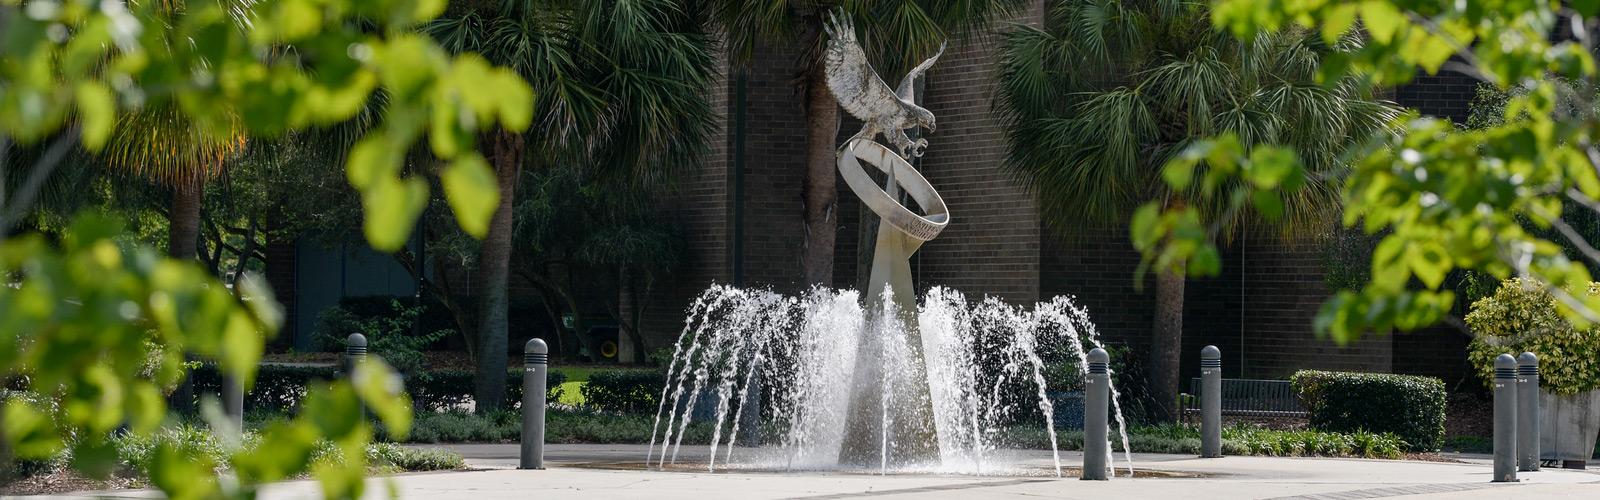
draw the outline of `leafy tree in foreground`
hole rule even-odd
[[[695,3],[672,0],[617,0],[584,2],[464,2],[453,6],[423,29],[448,50],[457,53],[474,53],[517,72],[533,85],[537,97],[532,103],[532,126],[527,132],[505,129],[491,131],[489,145],[500,196],[477,262],[481,280],[475,401],[479,412],[503,406],[505,395],[508,296],[506,286],[512,255],[515,197],[520,172],[525,168],[541,171],[561,165],[583,167],[625,182],[648,186],[691,168],[705,148],[706,135],[713,129],[713,112],[707,94],[715,75],[710,37],[701,32],[702,13],[691,10]]]
[[[1376,99],[1352,78],[1324,88],[1314,81],[1324,58],[1350,49],[1346,40],[1326,41],[1309,30],[1287,30],[1242,41],[1210,27],[1207,7],[1173,0],[1067,0],[1054,5],[1043,28],[1018,26],[1004,35],[997,106],[1004,124],[1010,152],[1007,164],[1038,195],[1043,218],[1060,232],[1127,221],[1139,204],[1154,198],[1165,208],[1186,208],[1213,234],[1240,231],[1245,223],[1272,221],[1278,234],[1293,238],[1320,233],[1337,214],[1335,180],[1349,169],[1338,153],[1348,145],[1381,130],[1400,113],[1396,105]],[[1280,144],[1307,167],[1302,188],[1263,204],[1259,213],[1225,210],[1228,198],[1198,184],[1172,188],[1161,182],[1161,168],[1195,142],[1225,136],[1233,138],[1233,146],[1247,153],[1260,144]],[[1176,420],[1185,277],[1185,266],[1180,262],[1157,269],[1150,387],[1159,420]],[[1219,260],[1215,251],[1199,258]]]
[[[1561,217],[1569,206],[1600,210],[1600,151],[1594,61],[1600,2],[1379,0],[1356,3],[1326,1],[1224,0],[1216,5],[1212,21],[1245,39],[1288,30],[1313,29],[1332,42],[1360,26],[1364,45],[1323,65],[1322,84],[1330,86],[1352,74],[1372,75],[1362,85],[1401,85],[1420,72],[1434,73],[1448,66],[1501,90],[1524,87],[1506,101],[1503,123],[1463,130],[1443,121],[1412,116],[1403,121],[1397,134],[1375,137],[1354,153],[1360,162],[1343,183],[1344,222],[1372,234],[1386,233],[1371,256],[1372,279],[1358,291],[1342,291],[1322,306],[1315,327],[1340,342],[1354,341],[1366,332],[1409,331],[1439,322],[1455,302],[1454,293],[1442,287],[1449,272],[1459,269],[1478,270],[1500,279],[1515,276],[1535,279],[1557,300],[1561,314],[1579,329],[1600,321],[1600,297],[1569,292],[1586,289],[1592,275],[1582,260],[1600,263],[1600,253]],[[1240,178],[1249,181],[1230,185],[1228,195],[1240,200],[1270,197],[1289,190],[1274,180],[1306,171],[1293,155],[1265,154],[1244,155],[1209,143],[1193,148],[1190,160],[1168,166],[1168,180],[1179,185],[1196,175],[1217,184]],[[1198,273],[1216,273],[1221,263],[1199,259],[1215,245],[1188,208],[1150,205],[1148,218],[1135,221],[1133,230],[1148,262],[1168,268],[1186,260]],[[1563,239],[1585,257],[1574,262],[1558,242]],[[1545,238],[1523,228],[1523,222],[1560,235]],[[1239,201],[1230,210],[1242,209],[1247,202]]]
[[[248,134],[271,135],[350,118],[379,90],[389,101],[384,121],[350,153],[346,178],[362,193],[367,238],[377,248],[391,250],[403,243],[429,191],[422,179],[400,177],[400,156],[428,130],[432,152],[448,163],[441,180],[465,228],[483,228],[492,212],[474,204],[497,197],[494,189],[473,181],[491,176],[471,146],[479,130],[499,126],[518,131],[529,126],[531,91],[517,76],[471,56],[452,57],[411,29],[442,11],[441,0],[191,2],[178,17],[165,16],[168,4],[84,0],[27,3],[0,0],[0,155],[0,173],[26,171],[29,178],[16,198],[0,201],[0,376],[57,400],[60,411],[54,416],[17,399],[6,401],[0,420],[0,455],[38,458],[72,445],[75,470],[101,477],[114,465],[106,437],[126,421],[131,432],[148,432],[166,413],[160,391],[174,383],[184,354],[218,356],[223,370],[249,387],[264,340],[281,321],[269,296],[239,300],[192,263],[159,258],[145,250],[123,251],[112,241],[119,228],[91,218],[80,219],[55,248],[36,235],[5,239],[13,218],[24,211],[41,183],[79,140],[92,152],[104,149],[121,115],[168,106],[199,132],[223,138],[235,118]],[[166,446],[157,450],[150,478],[170,498],[254,498],[257,484],[315,472],[327,497],[357,498],[364,488],[364,446],[373,432],[360,411],[364,403],[392,429],[404,432],[411,418],[391,369],[371,362],[349,378],[307,394],[299,418],[266,430],[258,446],[239,446],[230,457],[231,477],[221,478],[217,468]],[[311,451],[323,438],[334,442],[343,461],[312,464]],[[39,146],[44,152],[23,169],[11,167],[13,146]]]

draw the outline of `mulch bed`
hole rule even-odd
[[[1434,462],[1457,463],[1465,463],[1465,462],[1437,453],[1407,453],[1404,460],[1410,460]]]
[[[1446,414],[1446,437],[1463,436],[1472,436],[1487,437],[1493,435],[1493,403],[1491,399],[1485,398],[1477,393],[1453,393],[1448,396]]]
[[[115,477],[102,481],[86,478],[69,471],[59,471],[46,474],[40,474],[20,479],[0,487],[0,496],[48,495],[73,492],[129,489],[141,487],[134,478]]]

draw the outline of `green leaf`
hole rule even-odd
[[[1257,190],[1252,193],[1252,198],[1255,208],[1265,217],[1269,220],[1277,220],[1283,215],[1284,207],[1284,203],[1282,199],[1276,191],[1268,190]]]
[[[1222,264],[1219,251],[1213,244],[1206,243],[1190,258],[1187,269],[1189,277],[1199,277],[1214,276],[1221,272]]]
[[[257,364],[262,356],[264,340],[257,330],[255,321],[245,309],[237,308],[230,314],[223,332],[222,345],[220,349],[221,367],[224,372],[235,377],[240,387],[245,388],[252,386]]]
[[[1175,190],[1182,190],[1187,188],[1192,181],[1196,163],[1194,159],[1189,159],[1187,156],[1172,160],[1165,166],[1162,173],[1163,177],[1167,184]]]
[[[61,441],[49,416],[20,399],[12,399],[8,401],[0,401],[4,406],[4,417],[2,424],[5,437],[13,448],[14,455],[19,458],[42,459],[53,455],[61,449]]]
[[[1156,242],[1163,237],[1162,231],[1159,226],[1160,216],[1160,206],[1155,202],[1149,202],[1138,208],[1131,218],[1130,235],[1136,248],[1145,252],[1152,250]]]
[[[368,406],[384,423],[394,436],[404,436],[408,434],[412,421],[413,411],[409,403],[409,396],[403,391],[404,386],[396,372],[380,360],[370,360],[356,367],[351,379],[353,385],[357,393]]]
[[[373,133],[359,141],[350,151],[346,165],[347,178],[353,187],[363,191],[370,185],[382,179],[391,178],[401,169],[401,153],[384,141],[380,134]]]
[[[362,190],[362,198],[364,213],[364,233],[369,243],[374,249],[384,252],[392,252],[400,250],[409,238],[415,221],[427,204],[429,190],[427,184],[421,180],[413,178],[400,179],[389,177],[374,181],[367,188]]]
[[[177,449],[170,443],[164,441],[157,444],[148,472],[150,481],[172,500],[196,500],[221,496],[217,486],[214,470],[215,465],[208,456],[202,455],[192,456]]]
[[[1301,167],[1297,155],[1292,151],[1286,148],[1275,146],[1262,146],[1254,149],[1250,155],[1251,168],[1246,172],[1249,179],[1258,187],[1264,189],[1274,189],[1296,174]]]
[[[149,383],[138,383],[133,386],[127,401],[128,406],[127,411],[131,429],[136,433],[146,433],[152,431],[159,426],[166,412],[167,408],[165,401],[158,387]]]
[[[85,147],[93,152],[102,148],[109,137],[115,124],[116,110],[111,91],[98,81],[81,81],[75,89],[81,125],[82,140]]]
[[[84,439],[74,445],[71,455],[71,465],[74,470],[78,471],[91,478],[103,480],[109,476],[119,461],[117,451],[113,445],[102,438]]]
[[[459,101],[455,99],[441,98],[434,101],[434,106],[430,115],[430,132],[428,138],[435,155],[442,158],[455,158],[462,149],[472,146],[473,138],[471,131],[461,125],[461,110]]]
[[[1347,31],[1353,26],[1357,11],[1356,6],[1351,4],[1340,4],[1330,9],[1325,10],[1321,26],[1321,32],[1324,42],[1330,46],[1336,44],[1343,35]]]
[[[464,231],[477,238],[484,238],[487,234],[489,225],[500,203],[500,188],[494,172],[481,156],[473,152],[463,155],[440,173],[441,181],[450,205]]]
[[[1387,0],[1368,0],[1361,3],[1361,18],[1368,33],[1377,41],[1384,44],[1390,43],[1406,22],[1403,14]]]
[[[1452,266],[1451,260],[1443,245],[1436,242],[1413,243],[1407,251],[1407,258],[1414,274],[1430,289],[1437,289]]]
[[[1579,13],[1586,17],[1592,17],[1600,12],[1600,0],[1570,0],[1571,7]]]

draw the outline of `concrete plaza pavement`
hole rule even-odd
[[[1483,458],[1467,457],[1460,463],[1386,460],[1255,457],[1196,458],[1190,455],[1134,454],[1134,467],[1190,476],[1186,478],[1115,478],[1107,482],[1036,476],[983,476],[944,474],[871,474],[832,472],[707,472],[702,470],[621,470],[594,465],[639,467],[649,449],[638,445],[548,445],[545,470],[517,470],[518,447],[514,444],[472,445],[434,445],[460,451],[474,470],[407,474],[371,479],[367,498],[384,499],[392,487],[398,498],[454,500],[597,499],[700,500],[718,499],[783,500],[823,500],[879,497],[929,499],[1019,498],[1036,497],[1075,499],[1110,498],[1233,499],[1354,499],[1377,498],[1438,499],[1541,498],[1600,499],[1600,472],[1552,469],[1522,474],[1520,483],[1490,483],[1491,467]],[[295,480],[270,486],[262,490],[262,500],[318,498],[316,482]],[[1049,469],[1054,462],[1049,451],[1004,451],[998,459],[1036,471]],[[119,491],[72,495],[118,498],[155,498],[160,495],[147,491]],[[705,446],[685,447],[679,452],[678,461],[704,464],[707,454]],[[1062,465],[1081,465],[1080,453],[1062,452]],[[1125,474],[1127,463],[1118,454],[1119,474]],[[749,450],[735,450],[735,460]]]

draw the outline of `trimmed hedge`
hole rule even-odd
[[[245,410],[253,411],[288,412],[296,408],[306,392],[306,387],[313,382],[333,379],[339,371],[336,367],[321,367],[262,365],[258,369],[255,385],[245,397]],[[465,370],[441,370],[420,373],[404,379],[406,392],[410,395],[415,411],[442,411],[470,401],[474,390],[473,372]],[[205,364],[193,371],[196,394],[217,393],[221,390],[220,376],[215,365]],[[513,405],[521,400],[523,375],[521,369],[509,371],[507,381],[507,401]],[[560,394],[559,386],[567,380],[564,373],[550,370],[547,375],[547,401],[554,401]]]
[[[1446,394],[1443,382],[1439,378],[1405,375],[1304,370],[1294,374],[1292,378],[1294,389],[1307,407],[1311,428],[1336,432],[1352,432],[1393,433],[1405,441],[1410,449],[1416,451],[1435,451],[1441,445],[1445,430]]]
[[[629,370],[606,370],[592,373],[580,390],[586,406],[599,410],[627,413],[653,413],[659,409],[659,396],[666,382],[663,374],[657,371]]]

